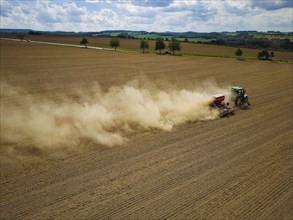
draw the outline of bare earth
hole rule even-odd
[[[240,85],[247,89],[252,105],[248,111],[238,110],[233,117],[208,121],[188,123],[174,128],[171,132],[157,131],[137,132],[128,136],[129,141],[120,146],[106,147],[84,140],[77,149],[58,149],[54,152],[31,149],[21,149],[18,145],[12,153],[4,143],[1,144],[1,179],[0,219],[172,219],[293,219],[292,126],[292,64],[257,61],[241,61],[230,59],[160,56],[152,54],[125,53],[7,41],[1,40],[1,82],[24,88],[32,95],[55,98],[73,94],[79,88],[85,88],[97,80],[104,90],[114,85],[122,85],[131,80],[137,79],[146,84],[163,88],[192,89],[207,79],[214,79],[220,86],[231,85]],[[1,100],[1,105],[13,100]]]

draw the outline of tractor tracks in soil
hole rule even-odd
[[[0,210],[2,219],[166,219],[292,219],[293,214],[292,133],[292,67],[282,63],[246,62],[223,61],[215,59],[210,67],[205,66],[211,61],[203,58],[180,57],[170,67],[176,74],[166,70],[171,81],[166,81],[166,74],[161,73],[156,69],[150,69],[149,63],[155,62],[164,63],[167,58],[155,56],[144,56],[136,57],[131,53],[125,53],[129,63],[125,63],[116,53],[106,55],[122,68],[118,74],[112,65],[106,66],[103,51],[95,51],[95,56],[100,54],[100,58],[93,61],[85,59],[79,62],[79,56],[72,53],[72,48],[59,47],[49,50],[50,45],[46,45],[47,51],[43,51],[42,44],[32,44],[25,58],[8,48],[16,45],[18,50],[29,45],[5,41],[7,48],[3,47],[5,62],[1,68],[1,78],[17,85],[21,85],[33,92],[34,96],[60,98],[79,85],[86,86],[88,79],[78,71],[90,61],[91,72],[88,68],[82,73],[94,80],[102,79],[102,85],[111,86],[114,77],[119,85],[128,81],[131,75],[127,69],[131,63],[132,70],[140,69],[150,76],[149,82],[158,82],[168,87],[174,82],[181,86],[188,85],[188,80],[194,83],[210,75],[221,83],[228,82],[234,85],[243,85],[247,90],[252,106],[247,110],[237,109],[235,116],[216,120],[192,122],[177,126],[170,132],[160,131],[135,132],[126,136],[129,140],[120,146],[108,147],[95,144],[87,140],[80,140],[80,149],[72,150],[63,149],[51,155],[44,152],[36,155],[20,154],[6,161],[1,161],[0,185],[1,189]],[[76,73],[73,67],[68,67],[68,61],[50,60],[51,64],[46,63],[50,57],[63,53],[76,55],[74,65],[78,66]],[[15,68],[15,61],[8,59],[5,54],[9,54],[26,65]],[[20,99],[12,96],[11,99],[1,100],[1,105]],[[29,71],[29,63],[40,65],[38,69]],[[37,52],[45,62],[39,63],[34,60]],[[42,83],[46,78],[50,81],[52,88],[46,87]],[[84,55],[92,52],[83,50]],[[101,67],[102,72],[94,72]],[[232,69],[227,70],[228,64]]]

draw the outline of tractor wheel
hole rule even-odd
[[[250,104],[248,100],[248,97],[245,97],[245,104],[246,102],[249,106]]]
[[[243,103],[241,97],[238,97],[235,101],[235,105],[237,106],[241,106]]]

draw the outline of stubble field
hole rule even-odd
[[[292,64],[274,62],[242,61],[231,59],[163,56],[125,52],[103,51],[19,42],[1,40],[1,188],[0,211],[1,219],[163,219],[292,219],[293,213],[292,134]],[[92,102],[96,90],[92,90],[97,82],[108,98],[109,90],[114,94],[126,85],[149,91],[185,91],[204,90],[210,85],[217,88],[225,88],[232,85],[238,85],[246,88],[252,105],[249,110],[236,110],[235,116],[221,119],[188,121],[174,125],[171,130],[133,125],[133,122],[126,124],[133,127],[129,130],[123,130],[123,142],[109,146],[94,140],[87,129],[81,137],[74,129],[74,136],[59,136],[52,131],[42,130],[42,126],[34,130],[34,125],[39,125],[33,117],[42,119],[39,112],[53,113],[51,107],[59,113],[65,103],[76,111],[77,106]],[[27,118],[7,118],[15,112]],[[35,104],[43,103],[37,112],[31,110]],[[41,125],[45,127],[52,122],[49,116]],[[43,137],[36,139],[28,131],[33,131]],[[63,131],[58,126],[62,122],[55,123],[56,133]],[[66,141],[54,142],[55,136]],[[118,128],[112,127],[106,130],[110,133]],[[7,113],[6,106],[12,107]],[[30,128],[22,127],[22,122]],[[96,114],[88,111],[84,114]]]

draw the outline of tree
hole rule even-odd
[[[181,49],[182,48],[180,43],[176,38],[172,37],[171,41],[169,42],[168,49],[172,51],[173,55],[176,53],[174,52],[178,50],[179,52]]]
[[[115,48],[115,52],[116,50],[116,48],[120,46],[120,42],[118,38],[112,38],[110,41],[110,46]]]
[[[140,45],[140,49],[142,49],[143,51],[144,54],[144,50],[150,48],[149,47],[149,45],[147,40],[141,40]]]
[[[85,45],[85,49],[87,46],[87,44],[90,42],[86,39],[88,38],[83,37],[81,41],[80,40],[80,45]]]
[[[156,39],[156,44],[155,49],[156,51],[159,50],[161,55],[161,50],[165,49],[166,46],[163,40],[164,39],[160,37]]]
[[[17,36],[17,38],[21,40],[22,42],[25,36],[25,34],[23,33],[18,33]]]
[[[39,31],[34,31],[32,30],[28,32],[28,35],[42,35],[43,32]]]
[[[270,55],[268,51],[267,50],[263,50],[259,52],[258,55],[258,59],[261,60],[269,60]]]
[[[235,52],[235,55],[238,56],[238,60],[241,55],[242,57],[243,52],[239,47]]]
[[[290,47],[290,45],[292,49],[292,41],[291,43],[290,39],[286,38],[285,39],[281,39],[280,42],[280,48],[283,49],[288,50]]]

